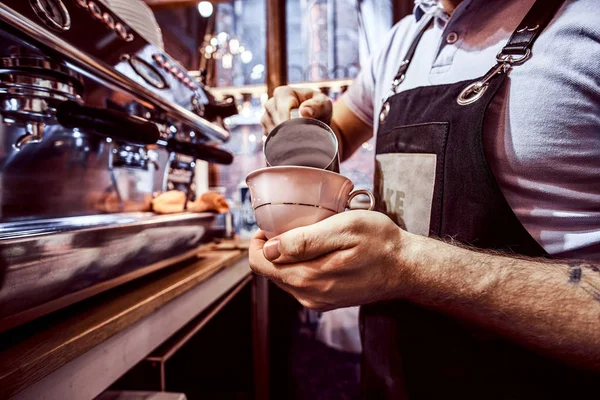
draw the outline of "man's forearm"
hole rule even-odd
[[[414,302],[446,312],[488,328],[521,343],[572,363],[600,369],[600,267],[585,263],[563,263],[513,258],[466,249],[428,238],[413,237],[412,265],[410,278],[413,283],[410,287],[419,288],[405,295]]]
[[[338,146],[339,160],[341,162],[345,161],[348,157],[345,157],[344,148],[344,138],[340,128],[336,122],[335,118],[332,118],[332,120],[330,124],[330,126],[332,130],[335,134],[337,138],[338,142]]]
[[[338,138],[339,146],[340,161],[346,160],[366,141],[370,139],[373,135],[372,127],[363,122],[347,107],[341,98],[333,104],[333,111],[330,126]]]

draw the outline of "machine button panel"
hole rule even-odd
[[[180,68],[176,65],[174,65],[164,56],[160,54],[154,54],[152,57],[156,64],[180,82],[191,90],[195,90],[197,87],[194,79],[185,71]]]
[[[133,41],[135,37],[128,27],[122,22],[117,22],[117,20],[110,12],[106,11],[103,12],[100,6],[95,1],[85,0],[76,0],[77,4],[81,7],[88,9],[91,15],[96,19],[100,21],[103,21],[108,29],[113,31],[123,40],[129,42]],[[52,0],[56,2],[61,0]],[[42,0],[35,0],[40,1]]]

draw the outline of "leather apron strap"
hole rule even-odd
[[[539,35],[552,19],[564,0],[537,0],[513,33],[506,44],[496,57],[497,64],[490,69],[481,79],[468,85],[458,97],[457,102],[461,105],[468,105],[478,100],[487,89],[490,80],[498,74],[505,74],[515,65],[519,65],[528,60],[531,54],[533,44]],[[390,108],[388,98],[397,93],[397,88],[404,80],[421,38],[434,20],[430,15],[411,44],[404,59],[401,63],[397,73],[392,81],[390,93],[383,103],[379,122],[384,123]]]

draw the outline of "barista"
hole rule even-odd
[[[417,399],[486,399],[581,398],[597,395],[600,366],[600,33],[600,3],[595,0],[417,0],[414,14],[400,21],[392,30],[381,53],[375,55],[342,99],[334,104],[318,92],[281,87],[269,101],[262,121],[267,131],[288,118],[291,109],[299,107],[302,115],[328,122],[339,137],[342,157],[347,158],[377,131],[375,188],[382,212],[353,211],[342,213],[311,226],[296,229],[267,241],[260,231],[253,239],[250,252],[251,267],[294,295],[306,307],[323,310],[360,304],[363,351],[361,391],[364,398]]]

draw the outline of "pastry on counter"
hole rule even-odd
[[[212,192],[205,193],[193,202],[188,202],[188,210],[194,212],[216,211],[220,214],[227,213],[230,209],[229,205],[223,195],[218,193]]]
[[[184,210],[184,204],[186,200],[186,194],[181,191],[173,190],[162,193],[153,199],[152,204],[153,211],[160,214],[169,214],[187,211],[201,213],[199,212],[214,211],[221,213],[225,213],[229,211],[229,206],[223,195],[212,192],[207,192],[194,201],[193,202],[189,201],[187,204],[187,210]]]
[[[152,200],[152,210],[157,213],[162,214],[166,214],[179,213],[184,211],[184,206],[186,199],[186,195],[184,192],[176,190],[171,190],[160,194]]]
[[[116,191],[101,192],[103,193],[96,192],[92,192],[87,195],[87,201],[91,204],[93,204],[95,209],[100,212],[107,213],[134,212],[144,212],[152,210],[151,209],[152,194],[143,194],[143,198],[140,198],[139,201],[133,201],[120,199]]]

